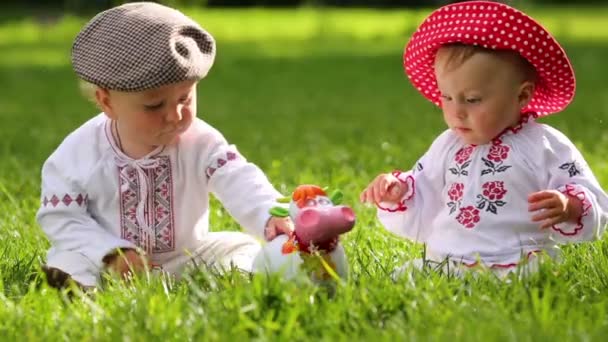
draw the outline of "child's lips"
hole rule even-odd
[[[185,127],[177,127],[174,129],[163,132],[163,134],[167,135],[180,134],[185,132],[187,128],[187,126],[183,126]]]

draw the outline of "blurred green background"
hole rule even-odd
[[[421,247],[386,234],[376,220],[374,209],[357,203],[358,194],[378,172],[409,168],[445,127],[439,110],[417,93],[405,77],[402,66],[402,51],[415,27],[442,1],[241,1],[199,1],[167,1],[195,19],[217,39],[218,48],[217,63],[199,87],[199,117],[218,128],[250,160],[258,164],[281,191],[288,194],[299,183],[313,183],[340,188],[357,214],[357,226],[343,240],[351,265],[351,277],[333,299],[323,298],[317,288],[257,278],[253,283],[234,278],[173,284],[153,281],[107,289],[93,300],[66,301],[63,295],[38,287],[38,265],[43,262],[49,244],[34,220],[39,205],[40,167],[65,136],[99,111],[80,94],[69,62],[71,43],[81,27],[98,11],[119,1],[28,1],[0,2],[0,339],[55,340],[224,340],[234,338],[265,340],[353,339],[369,337],[390,340],[603,340],[608,332],[608,245],[604,239],[590,244],[564,247],[564,263],[550,267],[529,280],[497,281],[488,276],[464,281],[422,273],[396,283],[388,277],[393,268],[421,255]],[[534,16],[556,36],[570,56],[577,75],[577,95],[565,112],[541,119],[566,133],[582,152],[605,189],[608,185],[608,8],[603,1],[520,1],[509,2]],[[214,230],[240,229],[216,201],[212,203],[211,224]]]
[[[456,2],[460,1],[438,0],[162,0],[157,2],[176,7],[194,6],[219,7],[250,7],[254,6],[277,7],[318,6],[353,7],[379,8],[384,7],[434,7]],[[118,0],[25,0],[23,1],[14,1],[15,4],[30,6],[59,7],[64,10],[79,9],[101,9],[125,3],[130,1]],[[599,5],[605,2],[601,0],[583,0],[579,1],[565,0],[506,0],[501,2],[519,7],[525,3],[532,4],[567,5]]]

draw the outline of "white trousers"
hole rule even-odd
[[[239,232],[209,232],[204,238],[197,250],[191,251],[187,254],[185,253],[166,262],[159,266],[160,270],[178,278],[188,269],[196,265],[214,268],[220,272],[234,267],[247,272],[251,272],[254,258],[260,252],[261,246],[260,242],[250,235]],[[73,280],[86,287],[94,287],[99,286],[101,279],[101,274],[106,270],[97,268],[88,258],[79,252],[51,249],[47,257],[47,266],[59,269],[69,274]]]
[[[407,274],[411,274],[412,270],[421,270],[425,268],[448,275],[458,277],[462,277],[468,273],[490,272],[500,279],[506,279],[510,273],[516,273],[521,277],[538,271],[540,263],[542,262],[544,255],[535,253],[529,256],[526,260],[522,260],[518,265],[501,267],[490,267],[480,264],[473,266],[469,266],[454,260],[441,260],[431,255],[428,259],[415,259],[407,262],[402,266],[398,268],[393,272],[392,276],[395,280]]]

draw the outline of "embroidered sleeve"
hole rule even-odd
[[[403,183],[406,184],[408,190],[406,192],[402,199],[397,203],[388,203],[382,202],[378,204],[378,209],[383,211],[392,212],[398,212],[407,210],[406,201],[408,201],[413,197],[415,190],[415,181],[412,172],[404,172],[396,170],[391,173]],[[416,164],[420,166],[420,163]]]
[[[598,238],[604,230],[608,217],[608,198],[581,154],[568,138],[556,131],[550,131],[544,140],[543,152],[543,159],[546,163],[545,168],[549,172],[547,189],[555,189],[569,196],[577,198],[581,201],[583,210],[581,215],[576,221],[559,224],[552,227],[555,239],[565,242],[587,241]]]
[[[411,170],[406,172],[394,171],[392,172],[400,181],[408,186],[408,190],[400,201],[394,204],[378,203],[378,218],[386,229],[400,236],[419,242],[426,242],[432,228],[432,221],[441,208],[441,192],[445,185],[444,166],[445,155],[453,140],[451,134],[447,131],[439,137],[435,141],[422,158],[418,160]]]
[[[276,199],[283,197],[271,184],[264,173],[256,166],[239,153],[235,146],[224,142],[218,144],[213,148],[206,161],[205,172],[210,189],[227,210],[238,222],[245,229],[259,237],[263,237],[265,226],[270,217],[269,209],[277,205]]]
[[[86,257],[100,270],[103,266],[102,260],[105,255],[119,248],[137,248],[131,243],[122,239],[103,229],[93,217],[88,213],[87,208],[90,198],[85,190],[67,176],[68,171],[64,164],[53,156],[43,165],[42,176],[41,205],[37,213],[37,221],[56,250],[72,251],[80,253]]]

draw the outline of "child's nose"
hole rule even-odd
[[[167,117],[167,121],[172,122],[177,122],[181,121],[183,116],[182,114],[183,106],[181,105],[176,105],[178,106],[172,108],[172,110],[170,110]]]
[[[451,109],[452,115],[453,116],[459,119],[463,119],[466,118],[466,113],[465,106],[460,104],[454,104]]]

